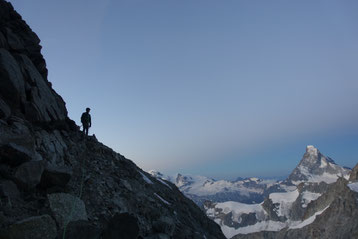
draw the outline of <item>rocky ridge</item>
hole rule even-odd
[[[45,61],[41,53],[40,40],[8,2],[0,0],[0,238],[8,239],[27,238],[145,238],[149,239],[180,238],[224,238],[219,226],[209,219],[192,201],[188,199],[171,183],[158,180],[136,166],[133,162],[97,141],[95,137],[84,138],[75,123],[68,118],[64,100],[52,88],[51,84],[47,79],[47,70]]]

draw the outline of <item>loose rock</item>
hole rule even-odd
[[[72,221],[83,220],[88,220],[87,214],[86,210],[85,205],[82,200],[77,197],[64,193],[55,193],[53,194],[49,194],[48,197],[51,209],[53,213],[56,220],[61,228],[68,223]]]
[[[40,183],[42,174],[44,170],[44,161],[30,161],[32,162],[27,162],[23,164],[18,167],[15,173],[15,178],[18,185],[26,190],[29,190],[35,187]]]

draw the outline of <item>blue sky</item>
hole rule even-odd
[[[231,178],[250,176],[268,177],[286,175],[297,165],[305,150],[306,145],[313,144],[324,154],[331,157],[339,164],[352,167],[358,162],[358,14],[358,2],[351,0],[291,1],[213,0],[105,0],[101,1],[87,0],[58,1],[50,0],[11,0],[14,7],[42,40],[43,52],[49,71],[49,78],[55,89],[65,99],[70,117],[78,122],[81,114],[87,106],[92,109],[93,126],[90,131],[101,141],[132,160],[145,170],[155,169],[168,174],[179,172],[186,174],[199,174],[219,178]]]

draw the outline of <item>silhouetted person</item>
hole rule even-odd
[[[90,108],[86,108],[86,112],[83,113],[81,117],[81,122],[83,126],[83,131],[86,135],[87,137],[88,135],[88,131],[91,126],[91,115],[89,114],[90,110]]]

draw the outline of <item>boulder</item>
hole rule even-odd
[[[42,130],[34,133],[37,140],[36,144],[38,149],[42,154],[45,159],[52,165],[62,165],[64,164],[64,160],[66,153],[68,150],[67,146],[61,134],[58,130],[55,130],[50,133],[44,130]]]
[[[15,223],[10,226],[5,234],[5,238],[14,239],[55,239],[57,235],[57,231],[55,221],[48,215],[41,215],[43,216],[30,217]]]
[[[102,230],[92,225],[87,221],[81,220],[78,221],[74,221],[69,223],[66,228],[65,235],[64,234],[64,230],[60,230],[60,236],[57,238],[74,239],[101,239]]]
[[[48,195],[51,210],[58,224],[62,228],[67,224],[72,221],[84,220],[88,220],[87,214],[84,202],[80,198],[64,193],[54,193]]]
[[[68,183],[71,178],[72,174],[72,169],[65,166],[58,166],[48,165],[45,169],[42,175],[41,181],[41,185],[47,188],[49,187],[56,186],[64,187]]]
[[[44,170],[45,162],[45,161],[41,160],[43,161],[33,161],[27,162],[19,166],[16,170],[15,175],[15,179],[19,186],[26,190],[30,190],[37,186],[40,183],[42,174]]]
[[[21,194],[20,193],[15,183],[9,180],[5,180],[0,182],[0,197],[16,198],[17,197]]]
[[[117,214],[111,219],[106,228],[103,234],[103,239],[115,239],[119,238],[124,239],[135,239],[138,237],[139,233],[138,219],[128,213],[120,213],[122,214]]]
[[[34,156],[33,152],[32,152],[26,147],[13,143],[8,143],[8,144],[0,146],[0,162],[5,163],[11,166],[17,166],[26,162],[30,161]]]

